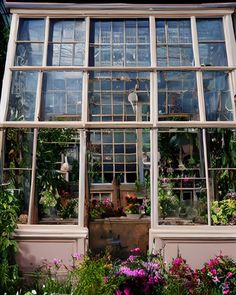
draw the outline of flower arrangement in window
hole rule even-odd
[[[107,198],[103,200],[99,200],[95,199],[90,202],[90,209],[89,214],[91,219],[95,219],[102,218],[111,217],[120,216],[118,210],[115,210],[114,205],[110,199]]]
[[[125,208],[124,209],[125,213],[132,214],[137,214],[141,213],[141,210],[144,209],[143,206],[141,206],[136,195],[133,193],[127,193],[126,198],[125,196],[126,204],[127,204]]]

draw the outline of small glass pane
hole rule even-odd
[[[227,65],[227,58],[224,37],[222,18],[216,19],[212,19],[197,19],[197,27],[199,46],[200,64],[206,66],[222,66]]]
[[[44,19],[33,19],[21,18],[19,22],[19,24],[17,40],[22,41],[34,41],[38,42],[40,41],[44,41],[44,31],[45,23]]]
[[[205,104],[206,120],[211,121],[226,121],[233,120],[233,108],[231,99],[231,95],[229,89],[228,74],[224,72],[216,71],[203,72],[203,80],[204,94]]]
[[[26,72],[18,71],[14,71],[12,75],[11,89],[10,92],[9,102],[7,118],[8,121],[33,121],[35,113],[35,104],[37,87],[38,77],[38,72],[32,72],[24,71]]]

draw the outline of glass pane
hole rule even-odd
[[[37,151],[37,178],[36,193],[37,197],[36,202],[38,206],[39,216],[38,215],[39,223],[48,224],[61,224],[65,219],[72,224],[76,224],[78,219],[79,180],[79,153],[80,149],[79,132],[74,129],[68,129],[64,128],[62,129],[39,129]]]
[[[158,76],[158,116],[160,120],[199,120],[199,113],[197,91],[196,80],[196,76],[195,72],[171,71],[161,71]]]
[[[222,19],[220,18],[216,19],[212,18],[206,19],[202,19],[198,18],[197,21],[197,25],[198,39],[200,42],[203,41],[224,41],[224,35]]]
[[[63,66],[79,65],[79,66],[84,64],[85,32],[85,24],[84,20],[80,20],[68,19],[61,20],[56,19],[50,21],[49,43],[48,48],[48,58],[47,63],[48,65]],[[53,44],[53,42],[56,42],[60,44]]]
[[[146,66],[150,65],[150,48],[149,25],[148,20],[134,19],[130,20],[116,19],[112,21],[104,20],[95,20],[91,21],[90,46],[90,50],[89,54],[90,58],[89,62],[90,66],[130,66]]]
[[[205,168],[203,149],[203,137],[201,129],[189,129],[158,129],[158,149],[160,153],[159,169],[158,188],[159,220],[159,224],[170,225],[180,225],[203,224],[207,224],[207,200],[206,187]]]
[[[94,183],[112,182],[115,178],[119,176],[120,181],[126,183],[137,181],[144,185],[144,181],[146,176],[145,171],[149,171],[149,164],[147,160],[147,155],[150,155],[150,139],[149,130],[145,130],[145,134],[140,130],[124,131],[126,130],[113,130],[105,131],[91,131],[94,136],[90,136],[89,153],[89,161],[88,166],[90,181]],[[102,139],[102,150],[97,148],[96,139],[95,134],[99,134]],[[134,173],[136,177],[132,177]]]
[[[55,120],[74,121],[81,120],[81,114],[82,92],[82,72],[61,72],[48,72],[44,73],[43,84],[43,93],[42,98],[43,100],[41,108],[41,120]]]
[[[8,121],[33,121],[35,112],[35,103],[37,87],[38,73],[36,72],[32,72],[24,71],[26,72],[18,71],[14,71],[12,75],[11,89],[10,92],[9,102],[7,118]]]
[[[203,72],[203,80],[204,94],[205,104],[206,120],[211,121],[224,121],[233,120],[233,108],[229,89],[228,74],[224,72],[216,71]]]
[[[156,23],[157,52],[157,64],[160,66],[194,66],[194,61],[192,45],[191,26],[190,20],[174,19],[176,20],[157,20]]]
[[[199,47],[200,61],[201,65],[208,66],[223,66],[227,65],[227,60],[225,44],[223,43],[202,43],[198,45],[200,46]]]
[[[27,223],[28,215],[28,210],[30,194],[31,178],[32,159],[33,141],[33,134],[32,130],[22,129],[13,129],[9,128],[4,131],[5,142],[4,151],[3,181],[7,185],[3,187],[7,192],[15,195],[19,202],[20,208],[19,223]]]
[[[197,27],[199,46],[200,61],[201,65],[210,66],[222,66],[227,65],[227,58],[225,45],[222,18],[216,19],[197,19]]]
[[[150,108],[149,87],[150,89],[149,73],[143,72],[91,72],[89,76],[90,77],[89,86],[89,108],[91,121],[99,120],[102,121],[135,121],[146,121],[150,120]],[[103,117],[102,114],[109,114],[110,116]],[[100,116],[98,116],[100,111]]]
[[[14,65],[19,66],[41,66],[42,64],[43,48],[43,44],[37,43],[18,43],[16,48],[16,52]]]
[[[24,41],[34,41],[38,42],[40,41],[44,41],[44,31],[45,23],[44,19],[35,19],[21,18],[19,22],[19,24],[17,40]]]

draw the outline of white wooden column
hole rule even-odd
[[[80,151],[79,164],[80,162],[79,171],[79,198],[78,217],[78,224],[80,227],[84,227],[84,223],[85,197],[85,182],[86,174],[85,176],[86,166],[86,131],[84,130],[80,130]]]

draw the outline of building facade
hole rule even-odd
[[[235,107],[236,87],[236,49],[233,19],[235,3],[155,4],[121,4],[43,3],[8,2],[6,6],[11,9],[12,19],[0,109],[0,161],[2,187],[18,196],[21,202],[20,223],[15,235],[19,243],[19,259],[23,269],[28,270],[32,261],[38,265],[42,259],[59,256],[66,262],[74,251],[85,253],[88,246],[87,208],[91,200],[110,200],[118,207],[126,207],[126,197],[134,194],[141,206],[151,207],[149,238],[149,250],[163,249],[168,260],[179,251],[194,265],[200,262],[191,254],[204,246],[202,261],[221,250],[233,255],[236,241],[236,217],[233,211],[230,218],[216,214],[221,201],[235,200],[236,182],[236,111]],[[29,261],[22,260],[24,253],[29,253]]]

